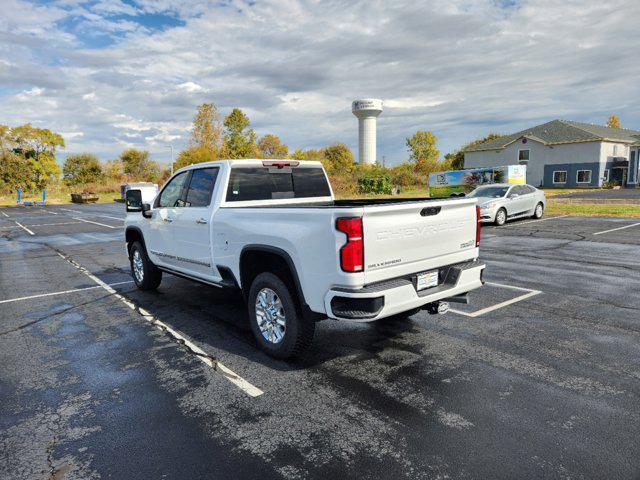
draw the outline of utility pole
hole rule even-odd
[[[173,145],[167,145],[167,148],[170,148],[171,152],[171,165],[170,167],[171,175],[173,175],[174,169],[174,150]]]

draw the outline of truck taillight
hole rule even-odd
[[[340,262],[342,270],[346,272],[359,272],[363,271],[364,259],[363,234],[362,217],[349,217],[347,218],[339,218],[336,222],[336,229],[341,232],[345,233],[347,237],[347,242],[340,250]]]
[[[476,247],[480,247],[481,233],[481,213],[480,206],[476,205]]]

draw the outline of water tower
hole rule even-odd
[[[359,162],[362,164],[373,164],[377,161],[376,154],[376,129],[377,117],[382,111],[382,101],[378,99],[361,99],[353,101],[352,106],[352,113],[358,118],[359,128]]]

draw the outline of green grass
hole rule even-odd
[[[640,218],[640,205],[622,205],[600,204],[574,204],[554,203],[552,200],[548,202],[545,214],[551,215],[570,215],[596,217],[625,217]]]
[[[543,191],[547,197],[552,197],[558,195],[580,192],[596,190],[602,190],[598,188],[545,188],[539,189]]]

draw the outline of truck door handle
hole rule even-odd
[[[441,206],[436,206],[438,207],[427,207],[422,209],[420,213],[421,216],[428,216],[437,215],[441,210]]]
[[[205,224],[209,223],[203,218],[201,218],[195,221],[197,222],[195,223],[200,224]]]

